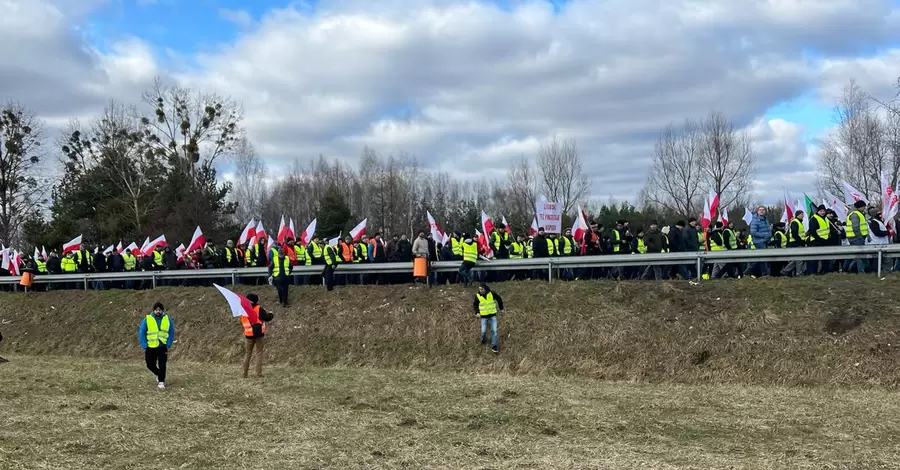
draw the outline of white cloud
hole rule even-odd
[[[314,158],[321,154],[354,161],[365,144],[384,154],[406,152],[417,156],[425,166],[468,177],[481,172],[500,178],[520,155],[533,155],[540,142],[555,134],[576,137],[597,197],[634,198],[644,180],[652,153],[652,141],[665,124],[704,116],[710,108],[720,109],[753,135],[759,159],[758,191],[762,200],[776,200],[783,184],[809,192],[814,182],[815,150],[802,142],[802,127],[794,123],[760,118],[768,107],[818,87],[827,100],[853,75],[863,86],[889,88],[900,63],[900,50],[889,49],[870,59],[854,59],[849,52],[862,45],[894,43],[900,33],[900,15],[889,0],[819,0],[815,2],[771,2],[675,0],[661,4],[655,0],[572,1],[557,15],[547,2],[514,2],[511,11],[472,1],[433,0],[418,2],[413,9],[408,1],[320,0],[313,15],[308,7],[271,10],[256,21],[245,11],[220,10],[220,15],[246,29],[234,42],[197,58],[198,68],[177,71],[177,78],[194,87],[220,91],[244,103],[247,129],[258,150],[274,167],[287,166],[294,157]],[[159,68],[148,45],[134,38],[115,44],[108,53],[92,50],[70,28],[83,17],[43,0],[0,2],[0,97],[14,96],[48,116],[90,115],[110,97],[137,97],[155,74],[176,73]]]

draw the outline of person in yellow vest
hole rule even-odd
[[[866,205],[865,201],[856,201],[854,204],[854,210],[849,213],[846,220],[844,229],[847,241],[850,246],[864,246],[869,235],[869,230],[868,221],[864,213]],[[851,272],[851,267],[855,265],[856,272],[860,274],[865,273],[867,268],[867,263],[865,258],[860,258],[844,260],[843,271],[848,273]]]
[[[796,248],[805,247],[807,242],[803,221],[805,214],[803,210],[799,210],[794,214],[794,218],[790,222],[787,235],[788,240],[787,245],[788,248]],[[788,276],[792,275],[799,276],[806,274],[806,261],[802,260],[792,260],[779,272],[783,276]]]
[[[146,366],[156,377],[158,388],[164,390],[166,386],[167,360],[168,352],[174,343],[175,335],[175,326],[165,311],[162,303],[156,302],[153,306],[152,312],[145,316],[139,328],[138,336],[141,347],[144,351]]]
[[[500,295],[491,291],[487,284],[482,283],[478,288],[474,301],[473,306],[476,317],[480,318],[481,328],[481,345],[487,344],[487,330],[489,325],[492,334],[491,345],[492,352],[496,354],[499,353],[499,348],[498,315],[504,312],[504,307],[503,300]]]
[[[463,234],[463,242],[461,246],[463,258],[459,271],[459,281],[463,283],[467,287],[471,285],[472,281],[472,268],[474,268],[478,260],[478,248],[477,243],[467,234]]]
[[[276,288],[281,306],[286,307],[289,305],[288,297],[289,291],[289,286],[291,282],[292,267],[290,258],[286,256],[285,252],[283,247],[278,246],[273,254],[269,269],[269,280]]]
[[[245,353],[244,360],[242,364],[242,377],[247,378],[252,357],[255,349],[256,355],[256,362],[255,373],[258,378],[263,376],[262,370],[265,352],[265,344],[266,324],[274,319],[274,314],[267,311],[258,305],[259,299],[257,294],[252,293],[248,293],[246,297],[250,302],[253,314],[247,315],[240,316],[245,340]]]
[[[830,239],[831,231],[830,224],[826,218],[826,209],[824,205],[819,205],[816,209],[816,213],[812,214],[809,225],[809,229],[806,234],[809,241],[809,246],[824,247],[831,245]],[[829,259],[816,262],[808,263],[809,270],[808,274],[829,273],[832,269],[832,263]]]
[[[525,238],[521,235],[517,235],[514,241],[509,246],[509,259],[514,260],[519,260],[524,259],[527,255],[527,248]],[[513,270],[510,270],[510,280],[515,280],[517,277],[517,271]]]

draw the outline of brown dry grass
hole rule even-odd
[[[631,384],[575,378],[525,376],[521,377],[394,371],[272,367],[264,380],[239,380],[237,367],[176,361],[171,364],[170,389],[161,393],[139,361],[129,361],[13,355],[9,364],[0,365],[0,468],[7,470],[38,469],[164,469],[327,468],[567,469],[602,468],[629,469],[895,469],[900,453],[900,404],[893,393],[873,388],[857,390],[822,387],[797,388],[720,385]]]
[[[471,312],[473,290],[454,287],[369,286],[342,288],[330,294],[319,288],[293,288],[294,308],[277,309],[269,340],[270,358],[282,364],[487,373],[582,376],[639,382],[802,385],[822,384],[900,386],[900,311],[895,299],[899,278],[880,281],[871,276],[834,276],[805,279],[780,279],[707,282],[695,287],[686,283],[590,282],[555,283],[517,282],[494,285],[508,305],[501,322],[502,352],[499,357],[485,356],[478,344],[478,324]],[[29,355],[52,354],[130,359],[138,357],[136,330],[141,317],[157,299],[166,304],[178,327],[178,342],[173,358],[212,363],[234,362],[242,353],[239,323],[230,317],[224,299],[213,289],[171,288],[140,292],[65,292],[0,295],[0,327],[9,340],[3,350]],[[264,306],[275,302],[275,293],[268,287],[261,292]]]

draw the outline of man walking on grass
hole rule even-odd
[[[480,318],[481,326],[481,344],[485,345],[487,340],[486,336],[488,324],[492,333],[491,348],[495,354],[499,353],[499,345],[498,320],[497,315],[504,310],[502,298],[497,294],[491,291],[487,285],[483,283],[478,287],[473,306],[476,316]]]
[[[252,307],[252,313],[240,317],[242,323],[245,339],[245,355],[242,367],[242,377],[247,378],[250,365],[254,350],[256,351],[256,365],[255,372],[257,377],[263,377],[262,368],[264,359],[265,343],[266,322],[273,320],[275,315],[263,309],[257,304],[259,300],[257,295],[253,293],[249,293],[246,297],[250,302]]]
[[[145,354],[146,367],[157,377],[159,390],[165,390],[167,354],[174,341],[175,333],[174,325],[166,314],[162,303],[156,302],[151,313],[146,316],[140,325],[138,335],[140,344]]]

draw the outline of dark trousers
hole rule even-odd
[[[289,276],[279,276],[273,279],[273,283],[276,288],[280,304],[284,305],[288,305],[288,299],[289,287],[291,280]]]
[[[334,287],[335,283],[334,274],[335,269],[334,265],[327,265],[324,270],[324,279],[327,291],[332,291]]]
[[[147,348],[145,351],[145,359],[147,368],[157,377],[159,382],[165,382],[166,376],[167,352],[167,347],[163,345],[155,348]]]

